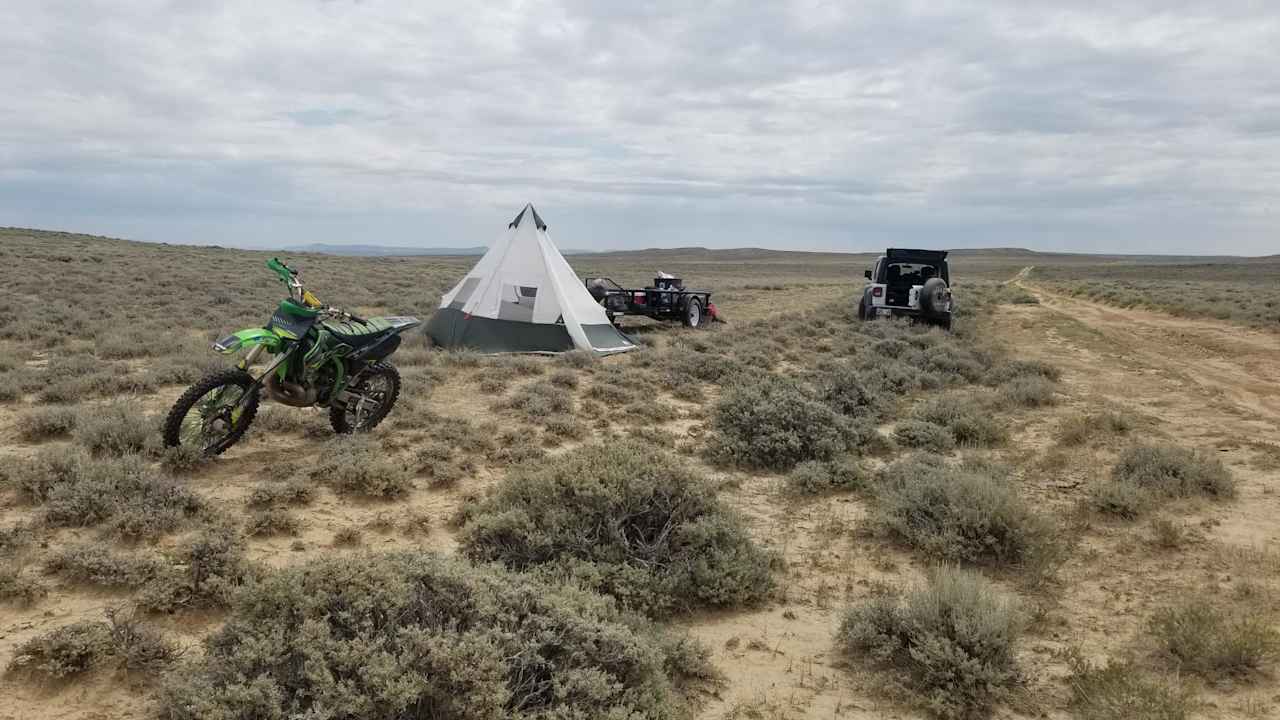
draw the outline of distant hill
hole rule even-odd
[[[335,244],[313,243],[311,244],[282,247],[281,251],[292,252],[304,252],[346,256],[458,256],[481,255],[488,249],[484,247],[404,247],[358,244]]]

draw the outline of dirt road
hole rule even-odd
[[[1088,382],[1132,381],[1153,376],[1175,382],[1178,399],[1203,421],[1214,414],[1195,407],[1211,405],[1231,416],[1227,424],[1243,432],[1238,438],[1280,443],[1280,334],[1251,330],[1220,321],[1187,319],[1147,311],[1115,308],[1050,292],[1027,281],[1027,269],[1014,282],[1040,299],[1039,309],[1055,316],[1056,333],[1052,328],[1043,342],[1019,348],[1030,353],[1049,354],[1062,361],[1077,361]],[[1061,324],[1072,320],[1088,329],[1083,338],[1078,332],[1074,338],[1062,331]],[[1130,390],[1116,399],[1124,402],[1126,394],[1139,401],[1144,394]],[[1148,400],[1167,401],[1170,394],[1160,392]],[[1139,382],[1141,390],[1158,389]]]
[[[1129,410],[1153,422],[1155,434],[1183,446],[1216,451],[1241,481],[1241,501],[1220,512],[1214,535],[1224,543],[1280,547],[1280,446],[1280,334],[1255,331],[1219,321],[1187,319],[1139,310],[1116,308],[1053,293],[1027,280],[1025,269],[1013,282],[1039,298],[1039,305],[1011,306],[997,322],[1002,338],[1015,344],[1017,355],[1043,359],[1060,367],[1077,410],[1104,405]]]

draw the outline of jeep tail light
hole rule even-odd
[[[872,297],[882,297],[884,292],[884,287],[874,287],[872,290]]]
[[[638,291],[634,293],[634,302],[637,304],[645,304],[646,296],[644,292]]]

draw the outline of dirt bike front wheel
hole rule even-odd
[[[212,457],[220,454],[240,440],[253,421],[259,406],[260,395],[252,377],[243,370],[233,369],[212,373],[193,384],[179,399],[168,414],[163,427],[163,440],[166,447],[197,447],[206,456]]]
[[[346,388],[349,398],[345,403],[332,405],[330,409],[330,420],[335,433],[342,434],[371,431],[389,414],[398,398],[401,386],[401,379],[397,369],[389,363],[375,363],[367,368],[356,381]]]

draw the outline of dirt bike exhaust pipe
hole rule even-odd
[[[272,375],[263,383],[269,397],[275,401],[285,405],[296,407],[309,407],[315,404],[318,393],[314,390],[309,391],[297,384],[280,380],[276,375]]]

